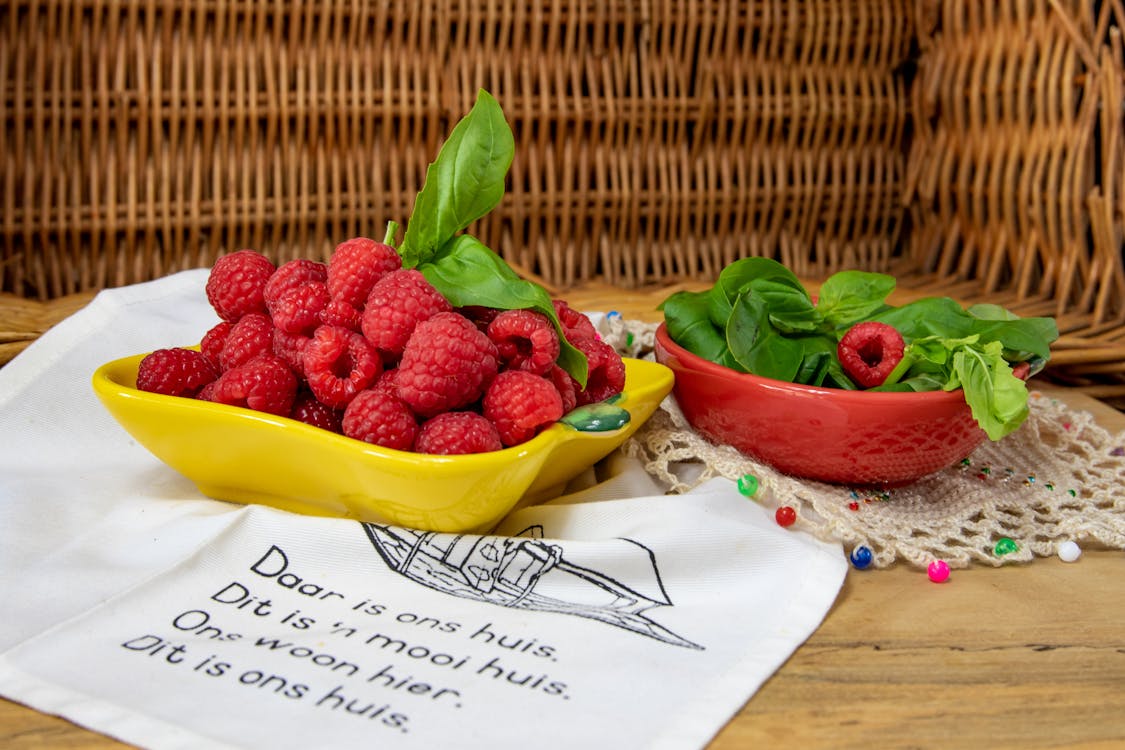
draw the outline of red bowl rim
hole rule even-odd
[[[739,372],[705,359],[688,351],[676,343],[667,332],[666,323],[661,322],[655,333],[658,351],[661,346],[669,353],[680,360],[688,367],[699,372],[749,386],[755,386],[807,396],[832,399],[849,406],[872,406],[874,402],[884,406],[899,406],[904,407],[928,401],[935,405],[945,403],[964,402],[964,396],[961,389],[950,391],[906,391],[874,392],[812,386],[767,378],[750,373]]]

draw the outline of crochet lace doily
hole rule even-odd
[[[849,549],[865,544],[873,553],[872,567],[887,567],[900,560],[922,568],[940,558],[956,569],[978,564],[1000,565],[1055,554],[1061,541],[1125,550],[1125,432],[1113,436],[1095,422],[1092,414],[1077,410],[1036,390],[1030,391],[1030,415],[1018,430],[997,443],[988,441],[959,464],[904,487],[886,490],[852,488],[789,477],[726,446],[712,443],[691,429],[671,394],[623,448],[627,454],[640,460],[648,472],[676,494],[719,475],[736,481],[748,473],[756,477],[760,487],[753,499],[771,506],[791,505],[797,512],[797,525],[822,539],[839,542]],[[611,317],[602,325],[603,335],[625,355],[650,359],[655,326]],[[997,542],[1005,538],[1015,541],[1016,550],[998,553]]]

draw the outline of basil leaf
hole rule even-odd
[[[885,306],[885,299],[895,290],[896,282],[894,277],[884,274],[853,270],[837,272],[824,281],[819,290],[817,308],[821,315],[835,328],[849,326],[870,316]]]
[[[723,330],[714,326],[707,312],[709,295],[707,292],[680,291],[669,296],[662,304],[667,331],[671,339],[688,351],[711,362],[720,362],[727,355],[727,346]]]
[[[435,161],[429,165],[422,190],[418,193],[399,252],[405,267],[410,268],[426,262],[455,235],[492,210],[503,198],[506,175],[514,156],[514,137],[499,105],[491,95],[482,89],[469,113],[458,122],[441,148]]]
[[[782,336],[769,321],[768,310],[763,300],[752,293],[744,293],[736,299],[726,329],[727,344],[734,359],[749,372],[763,377],[792,382],[800,368],[804,355],[804,348],[798,340]]]
[[[550,296],[541,286],[522,278],[498,255],[472,235],[462,233],[447,243],[436,256],[418,266],[423,275],[454,307],[481,306],[503,309],[532,309],[547,316],[555,327],[560,339],[560,353],[557,363],[584,388],[588,375],[588,363],[584,354],[567,341]]]
[[[758,296],[766,306],[771,323],[782,333],[791,334],[811,333],[819,327],[822,319],[812,303],[811,298],[803,287],[794,288],[789,284],[774,278],[757,278],[748,285],[749,293]]]

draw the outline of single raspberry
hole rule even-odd
[[[328,263],[327,285],[333,299],[342,301],[358,309],[362,308],[375,282],[387,273],[401,267],[401,258],[394,249],[389,246],[364,237],[359,237],[340,243],[335,249]]]
[[[586,355],[588,371],[586,385],[577,395],[578,406],[602,401],[622,392],[625,384],[625,366],[621,355],[609,344],[599,338],[577,338],[571,343]]]
[[[283,361],[266,353],[223,373],[216,382],[210,400],[220,403],[248,408],[281,416],[288,416],[295,398],[298,386],[298,379]]]
[[[193,398],[202,389],[218,377],[218,373],[202,352],[184,348],[168,348],[157,350],[145,356],[139,364],[136,385],[139,390],[160,394]]]
[[[336,433],[342,433],[342,413],[322,403],[308,390],[299,390],[289,413],[289,418]]]
[[[359,392],[345,409],[342,422],[343,434],[365,442],[407,452],[411,450],[418,431],[416,417],[406,404],[387,389],[370,389]]]
[[[578,394],[581,389],[579,385],[570,374],[556,363],[548,372],[546,377],[551,381],[559,392],[563,406],[564,414],[574,409],[578,403]]]
[[[488,325],[504,310],[483,306],[472,305],[460,307],[455,310],[473,322],[483,331],[487,331]]]
[[[225,371],[238,366],[261,354],[272,352],[273,323],[267,315],[260,313],[248,313],[232,326],[224,341],[219,356],[220,368]]]
[[[321,326],[316,331],[303,352],[304,374],[310,389],[319,400],[330,407],[339,409],[344,408],[361,391],[369,387],[382,372],[382,362],[377,351],[359,334],[341,327]]]
[[[197,393],[195,397],[197,400],[206,401],[214,401],[214,393],[217,383],[217,379],[207,384],[201,389]]]
[[[837,354],[846,375],[862,388],[870,388],[882,385],[904,356],[905,343],[900,333],[890,325],[875,321],[857,323],[849,329],[840,340],[837,349]]]
[[[397,369],[396,385],[399,396],[420,416],[431,417],[441,412],[459,409],[476,402],[499,370],[495,345],[468,319],[455,312],[438,313],[417,325],[405,348]]]
[[[309,259],[294,259],[281,264],[269,278],[263,290],[263,295],[267,308],[271,307],[285,291],[309,282],[326,282],[327,276],[327,264]]]
[[[581,339],[590,338],[598,338],[598,333],[591,320],[584,314],[571,308],[565,300],[555,299],[552,302],[562,327],[566,339],[571,342]]]
[[[321,313],[331,300],[325,282],[311,281],[283,291],[269,306],[270,315],[276,327],[288,333],[301,334],[310,334],[321,324]]]
[[[267,308],[264,299],[264,288],[275,269],[274,264],[262,254],[254,250],[244,249],[218,258],[212,267],[205,288],[207,299],[222,320],[235,322],[248,313],[267,313]]]
[[[357,332],[361,332],[362,311],[349,303],[338,299],[331,299],[320,315],[321,324],[330,326],[341,327]]]
[[[361,323],[361,329],[366,339],[389,359],[396,360],[400,357],[410,336],[418,323],[439,312],[452,311],[452,306],[425,278],[417,269],[400,269],[388,273],[375,283],[366,301]]]
[[[272,353],[284,361],[296,373],[303,375],[304,371],[304,351],[312,337],[304,334],[291,334],[274,327],[272,341]]]
[[[543,429],[560,419],[564,414],[561,396],[553,384],[543,377],[522,370],[507,370],[498,374],[489,386],[482,400],[483,415],[496,426],[504,446],[513,446],[527,441]]]
[[[560,342],[554,326],[545,315],[528,309],[504,310],[488,325],[487,334],[496,346],[502,364],[509,369],[520,369],[539,375],[547,374],[559,356]]]
[[[414,451],[420,453],[447,455],[457,455],[489,452],[503,448],[499,433],[493,423],[479,413],[468,411],[452,411],[438,414],[422,424],[414,443]]]
[[[233,324],[226,321],[220,321],[205,333],[200,344],[201,351],[218,373],[222,368],[220,357],[224,344]]]

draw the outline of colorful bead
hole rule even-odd
[[[780,506],[775,512],[775,519],[778,524],[783,527],[791,526],[796,520],[797,514],[795,509],[789,506]]]
[[[860,545],[854,548],[849,557],[852,564],[856,569],[862,570],[868,568],[871,564],[873,560],[873,554],[869,547]]]
[[[1125,447],[1118,446],[1114,448],[1110,451],[1110,456],[1118,457],[1125,456]]]
[[[1070,563],[1075,561],[1081,556],[1082,551],[1078,544],[1071,540],[1067,540],[1059,544],[1057,548],[1057,555],[1062,561]]]
[[[858,511],[859,509],[859,503],[855,501],[851,501],[853,502],[849,502],[848,506],[850,510],[854,511]]]
[[[949,579],[950,573],[950,569],[947,563],[942,560],[937,560],[932,562],[928,565],[927,572],[929,579],[935,583],[942,583]]]
[[[996,556],[999,557],[1016,552],[1019,548],[1017,543],[1013,540],[1007,537],[1002,537],[995,543],[993,551]]]
[[[757,494],[759,487],[759,483],[757,477],[751,474],[746,474],[738,479],[737,484],[738,491],[743,495],[747,497],[753,497]]]

